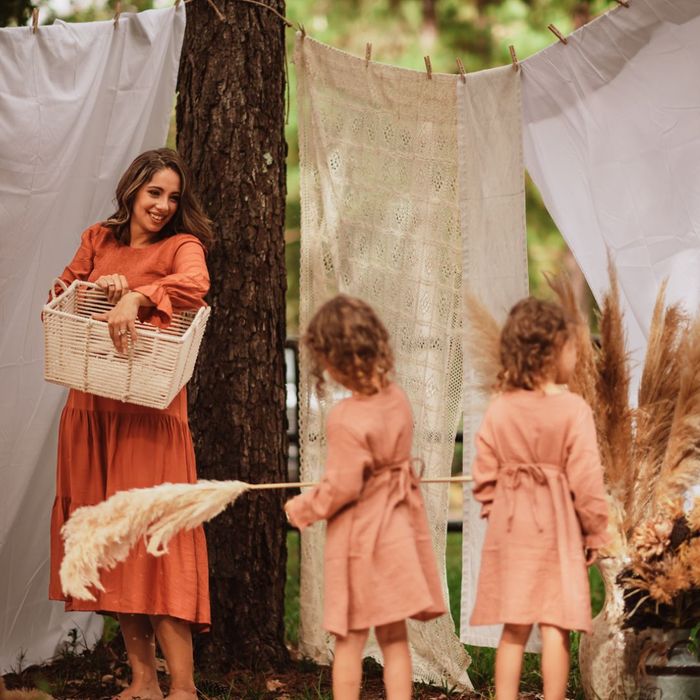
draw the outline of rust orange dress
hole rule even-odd
[[[60,420],[58,451],[56,497],[51,518],[51,570],[49,598],[65,601],[67,610],[166,615],[188,621],[201,631],[210,624],[207,551],[202,527],[178,535],[170,542],[168,555],[158,558],[147,554],[143,542],[136,546],[126,561],[110,571],[103,571],[101,579],[105,592],[95,591],[96,602],[67,598],[61,591],[59,572],[63,551],[60,528],[77,507],[98,503],[118,491],[170,482],[196,482],[195,458],[188,422],[186,392],[184,388],[166,409],[158,410],[71,390]],[[140,317],[162,327],[168,324],[173,310],[198,308],[203,305],[209,282],[203,246],[195,236],[179,234],[158,241],[144,248],[135,248],[118,243],[109,229],[97,224],[83,232],[80,248],[60,278],[69,285],[75,279],[93,281],[105,274],[123,274],[132,290],[141,292],[156,305],[151,308],[141,307]]]

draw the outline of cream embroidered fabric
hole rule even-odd
[[[464,286],[474,292],[499,319],[504,318],[511,305],[528,293],[527,261],[521,119],[520,76],[509,66],[469,75],[467,84],[459,82],[457,97],[459,147],[459,200],[462,235],[462,263]],[[468,623],[474,603],[485,525],[469,488],[465,488],[464,499],[462,591],[460,635],[463,642],[483,646],[497,646],[501,627],[470,627]],[[487,398],[480,393],[467,356],[464,363],[463,465],[466,473],[471,471],[474,439]],[[531,649],[537,648],[537,639],[533,638]]]
[[[375,307],[390,332],[396,356],[397,378],[412,402],[416,427],[414,453],[425,459],[427,476],[449,475],[461,405],[461,251],[457,191],[455,83],[451,76],[433,75],[369,63],[306,38],[298,38],[295,59],[298,74],[302,220],[301,287],[301,328],[318,305],[340,291],[364,298]],[[416,678],[472,687],[466,672],[469,659],[455,633],[452,618],[448,614],[433,622],[409,624]],[[303,537],[302,552],[300,645],[303,653],[324,664],[330,661],[331,641],[321,628],[324,531],[317,525]],[[310,390],[303,355],[300,398],[302,478],[308,480],[320,477],[324,460],[324,422],[332,400],[319,401]],[[448,498],[444,485],[423,487],[435,549],[447,597],[444,560]]]
[[[339,290],[365,298],[377,309],[391,333],[396,354],[398,379],[411,399],[416,425],[414,453],[425,458],[427,476],[449,475],[463,395],[462,328],[462,279],[477,289],[494,309],[505,308],[527,290],[519,78],[511,69],[496,69],[468,76],[464,85],[456,75],[433,75],[369,63],[306,38],[297,42],[296,61],[299,85],[302,216],[301,328],[317,306]],[[454,632],[453,621],[447,615],[435,622],[409,625],[416,677],[472,687],[466,672],[469,659]],[[329,662],[331,640],[321,631],[323,531],[317,526],[302,541],[301,651],[322,662]],[[325,417],[336,396],[320,402],[309,388],[305,361],[301,366],[301,438],[303,479],[317,479],[323,469]],[[435,484],[424,490],[437,560],[444,580],[447,489]],[[466,440],[471,445],[480,407],[472,397],[468,405]],[[478,556],[479,540],[470,547]]]

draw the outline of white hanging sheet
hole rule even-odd
[[[163,146],[167,135],[185,26],[185,7],[121,15],[116,30],[112,21],[78,24],[54,23],[33,34],[29,28],[0,29],[0,328],[0,482],[0,673],[19,665],[40,662],[54,655],[71,627],[89,644],[100,635],[101,617],[84,613],[64,614],[62,603],[48,601],[49,522],[54,493],[57,426],[66,390],[43,382],[43,345],[40,312],[54,277],[61,272],[77,248],[82,230],[114,211],[112,200],[117,180],[135,156],[146,149]]]
[[[528,294],[527,252],[525,224],[525,203],[521,124],[520,76],[510,66],[468,75],[467,83],[458,83],[459,183],[459,200],[462,234],[462,270],[464,287],[476,295],[499,320],[503,320],[512,304]],[[464,491],[462,587],[460,637],[463,642],[481,646],[497,646],[501,627],[470,627],[469,620],[474,604],[485,526],[480,516],[480,504],[475,503],[469,485]],[[467,353],[464,363],[463,463],[465,473],[470,473],[475,451],[474,441],[488,397],[482,395]],[[538,640],[535,635],[528,650],[538,649]]]
[[[558,42],[522,62],[525,164],[553,218],[575,256],[598,301],[608,287],[607,249],[618,268],[625,323],[638,380],[655,296],[663,279],[669,277],[668,299],[681,301],[694,313],[700,301],[700,43],[700,2],[696,0],[634,0],[629,7],[618,7],[573,33],[565,46]]]

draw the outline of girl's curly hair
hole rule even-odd
[[[394,367],[394,360],[389,341],[389,334],[373,309],[361,299],[340,294],[322,305],[313,316],[302,338],[302,343],[309,351],[311,362],[311,373],[315,380],[318,395],[322,397],[324,390],[324,370],[330,368],[336,378],[345,386],[356,392],[367,395],[374,394],[389,383],[389,376]]]
[[[530,390],[535,389],[549,376],[556,364],[560,351],[570,336],[575,322],[563,308],[555,303],[528,297],[516,303],[510,311],[501,333],[500,342],[500,352],[501,370],[498,375],[497,388],[502,391],[521,388]]]

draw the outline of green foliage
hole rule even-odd
[[[32,5],[31,0],[2,0],[0,3],[0,27],[15,26],[19,26],[26,25],[31,17]]]

